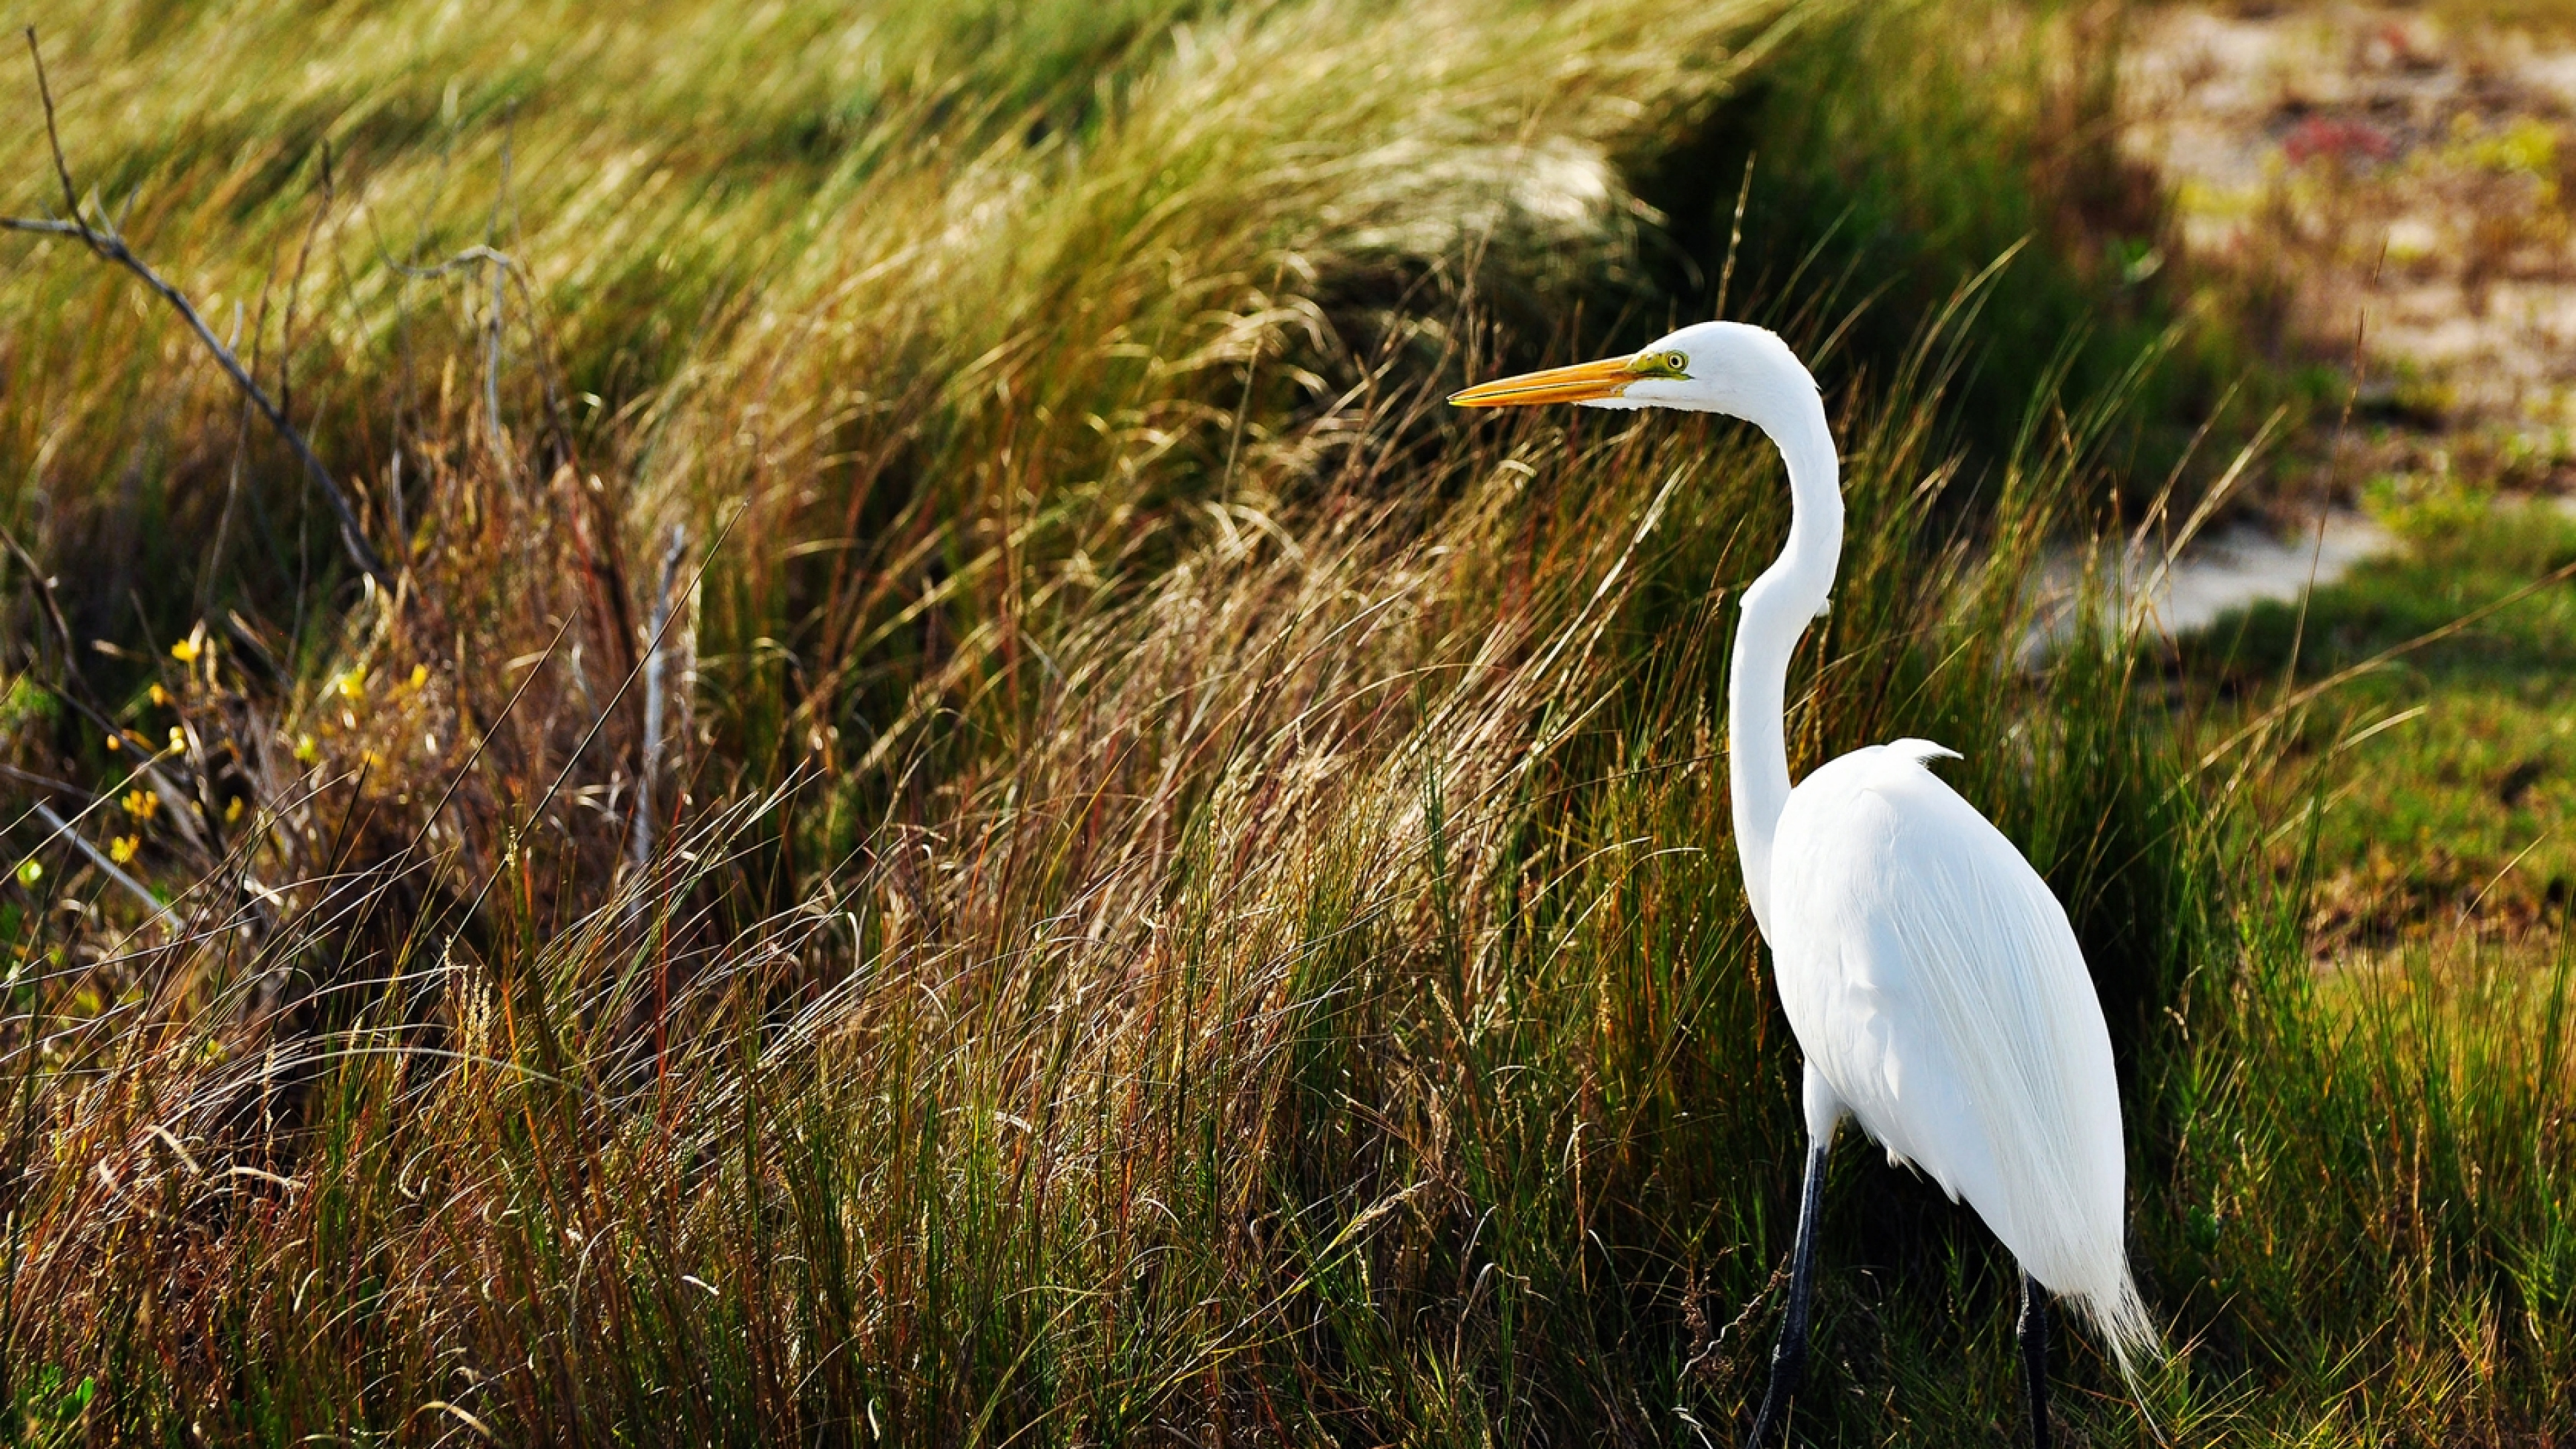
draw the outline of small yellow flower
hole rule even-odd
[[[364,700],[366,691],[363,670],[352,669],[337,680],[335,686],[339,694],[347,701],[354,703]]]
[[[314,737],[310,733],[299,736],[294,747],[293,756],[297,761],[307,764],[314,763],[318,758],[318,746]]]
[[[126,813],[138,821],[150,820],[157,811],[159,804],[158,795],[140,788],[127,793],[122,799],[121,804]]]
[[[113,840],[110,845],[110,857],[114,863],[122,865],[132,861],[139,849],[139,837],[134,835],[126,835]]]
[[[40,863],[31,857],[23,862],[15,873],[21,886],[32,887],[42,879],[44,872]]]
[[[186,739],[183,731],[180,727],[174,726],[169,729],[168,736],[168,749],[174,753],[183,752],[186,747]]]
[[[152,704],[156,707],[167,707],[170,697],[167,690],[160,683],[155,683],[150,686],[149,694]]]
[[[224,822],[229,825],[238,821],[245,809],[246,797],[234,796],[227,804],[223,813]]]
[[[428,679],[429,672],[424,664],[416,664],[409,677],[409,688],[416,691],[424,686]]]
[[[196,638],[182,638],[170,647],[170,656],[183,664],[193,664],[199,657],[201,650]]]
[[[105,748],[112,752],[122,750],[122,741],[118,734],[111,733],[105,737]]]

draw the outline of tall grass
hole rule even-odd
[[[1726,849],[1714,724],[1724,585],[1757,569],[1783,521],[1775,464],[1733,433],[1636,423],[1578,442],[1542,420],[1513,435],[1454,435],[1424,461],[1417,386],[1374,411],[1312,423],[1359,435],[1300,527],[1202,541],[1141,589],[1068,609],[1018,702],[998,683],[963,700],[961,735],[994,737],[863,836],[861,857],[791,913],[744,929],[711,925],[764,798],[710,822],[601,909],[552,915],[526,876],[571,869],[566,855],[523,844],[478,933],[434,925],[342,993],[333,1031],[284,1039],[260,1019],[253,982],[332,933],[328,923],[164,948],[135,978],[188,985],[203,1004],[180,1015],[168,994],[74,1025],[33,1094],[11,1290],[29,1304],[18,1362],[79,1366],[107,1391],[83,1411],[141,1437],[177,1416],[263,1438],[378,1430],[481,1422],[507,1437],[855,1435],[871,1415],[897,1437],[1090,1439],[1205,1422],[1258,1437],[1552,1438],[1603,1414],[1629,1438],[1672,1433],[1675,1403],[1717,1422],[1756,1384],[1759,1354],[1705,1355],[1686,1386],[1684,1318],[1754,1301],[1786,1236],[1790,1046],[1771,1014]],[[1975,787],[2027,835],[2074,792],[2015,785],[2065,776],[2057,742],[2005,747],[2012,577],[1937,546],[1928,402],[1847,412],[1859,537],[1797,738],[1809,759],[1903,728],[1985,743]],[[1961,1288],[2000,1293],[2005,1275],[1954,1214],[1903,1190]],[[1892,1363],[1926,1364],[1950,1308],[1895,1296],[1895,1329],[1842,1328]],[[2038,519],[2067,461],[2042,460],[2012,506]],[[1957,1413],[2009,1413],[2000,1360]]]
[[[2561,1443],[2576,1412],[2570,1386],[2568,1184],[2575,1161],[2567,1130],[2569,957],[2563,944],[2539,960],[2482,947],[2438,970],[2420,946],[2386,967],[2318,981],[2298,950],[2258,954],[2230,1009],[2211,1016],[2225,1047],[2204,1050],[2167,1082],[2179,1122],[2162,1266],[2166,1300],[2195,1331],[2198,1370],[2247,1385],[2219,1422],[2306,1442]],[[2299,1383],[2301,1394],[2262,1397],[2251,1384]]]
[[[1284,5],[1034,9],[505,9],[477,25],[396,6],[50,16],[74,157],[142,195],[128,233],[262,350],[408,576],[399,595],[343,583],[310,502],[116,281],[30,247],[0,287],[12,526],[42,558],[125,563],[124,581],[13,579],[9,777],[72,811],[115,782],[82,831],[169,899],[169,928],[57,835],[11,830],[8,1124],[0,1146],[0,1391],[30,1441],[370,1439],[910,1442],[1723,1440],[1758,1384],[1797,1162],[1792,1067],[1726,842],[1720,709],[1731,595],[1777,547],[1787,503],[1769,452],[1731,423],[1585,415],[1470,424],[1436,402],[1458,376],[1644,335],[1603,304],[1649,284],[1627,174],[1699,140],[1741,79],[1839,42],[1799,10],[1603,0],[1575,7]],[[1835,389],[1853,532],[1833,610],[1802,655],[1790,730],[1798,766],[1901,732],[1964,748],[1951,776],[2049,872],[2085,935],[2129,1080],[2140,1261],[2185,1353],[2162,1391],[2184,1423],[2249,1435],[2546,1434],[2564,1410],[2562,1038],[2352,1027],[2303,989],[2296,909],[2242,889],[2238,822],[2153,730],[2128,647],[2088,632],[2037,675],[2017,665],[2037,551],[2087,518],[2123,414],[2030,368],[1989,467],[1958,464],[1955,398],[2010,272]],[[1955,1443],[2016,1420],[2007,1264],[1967,1212],[1855,1151],[1837,1163],[1808,1437]],[[657,554],[685,524],[659,848],[629,864]],[[2401,1201],[2420,1153],[2511,1179],[2338,1276],[2335,1234]],[[2069,1351],[2068,1427],[2100,1443],[2139,1436],[2097,1360]],[[1819,352],[1842,313],[1763,296]]]
[[[1801,300],[1826,292],[1870,302],[1845,320],[1836,365],[1886,375],[1914,340],[1917,319],[2000,254],[2025,248],[1984,315],[1997,360],[1968,370],[1949,402],[1965,443],[1989,463],[2010,451],[2042,359],[2064,349],[2070,394],[2095,398],[2119,390],[2129,403],[2116,432],[2120,468],[2096,482],[2137,494],[2177,466],[2193,490],[2230,449],[2190,445],[2207,426],[2229,439],[2262,412],[2242,400],[2283,390],[2248,372],[2249,353],[2216,278],[2188,263],[2157,175],[2124,149],[2118,69],[2134,6],[1953,1],[1820,12],[1804,37],[1732,91],[1687,142],[1642,164],[1640,186],[1672,219],[1656,250],[1669,288],[1703,311],[1718,302],[1732,273],[1734,307]],[[2163,363],[2139,376],[2134,359],[2153,349]]]

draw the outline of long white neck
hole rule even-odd
[[[1732,814],[1746,891],[1764,939],[1772,939],[1768,915],[1774,837],[1791,790],[1785,739],[1785,688],[1789,662],[1806,627],[1828,602],[1844,534],[1837,456],[1821,400],[1811,383],[1775,394],[1766,416],[1753,418],[1784,456],[1792,494],[1792,522],[1781,556],[1745,591],[1729,676],[1728,720]]]

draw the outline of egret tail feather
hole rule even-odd
[[[2140,1298],[2133,1279],[2124,1267],[2110,1291],[2074,1292],[2060,1295],[2076,1312],[2108,1350],[2140,1416],[2157,1445],[2171,1444],[2151,1405],[2141,1374],[2165,1358],[2165,1348]]]

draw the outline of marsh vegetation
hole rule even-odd
[[[1735,877],[1718,721],[1733,594],[1774,551],[1788,506],[1772,453],[1734,424],[1663,417],[1464,418],[1439,403],[1463,379],[1615,348],[1712,312],[1773,324],[1818,363],[1845,454],[1853,540],[1792,684],[1795,763],[1904,733],[1962,749],[1947,773],[2049,876],[2086,942],[2123,1070],[2140,1279],[2174,1351],[2151,1392],[2182,1442],[2556,1443],[2576,1413],[2569,964],[2544,887],[2512,943],[2374,937],[2367,969],[2319,971],[2319,905],[2351,896],[2312,807],[2342,785],[2345,694],[2311,686],[2447,606],[2437,581],[2403,617],[2319,599],[2329,645],[2266,613],[2225,658],[2088,626],[2034,667],[2024,651],[2048,549],[2186,519],[2281,399],[2234,280],[2188,266],[2163,190],[2118,149],[2120,11],[1945,1],[1888,15],[1776,1],[734,6],[53,5],[34,9],[80,203],[181,289],[315,449],[393,583],[366,577],[311,476],[159,299],[67,237],[0,238],[0,627],[6,1127],[0,1127],[0,1397],[27,1442],[1728,1442],[1760,1380],[1796,1186],[1795,1059]],[[1793,1430],[1813,1442],[1962,1443],[2017,1421],[2010,1261],[1935,1188],[1852,1151],[1830,1184],[1816,1358]],[[2070,1345],[2058,1412],[2080,1443],[2149,1443],[2102,1361]],[[0,129],[8,211],[65,210],[41,124]],[[2546,654],[2458,665],[2530,713]],[[2563,558],[2564,537],[2509,525],[2519,569]]]

